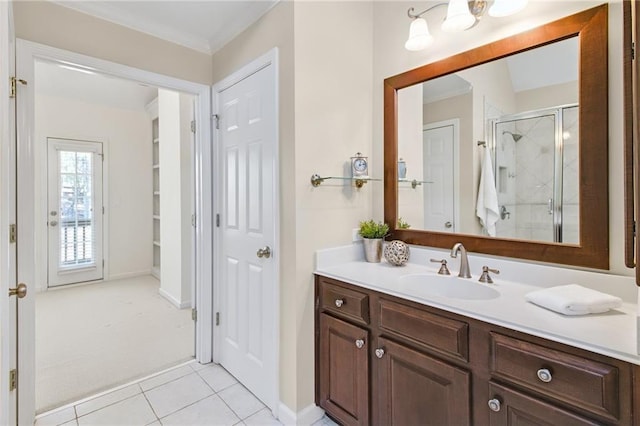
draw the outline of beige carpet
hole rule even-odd
[[[40,293],[36,296],[36,411],[40,413],[110,388],[150,374],[192,358],[194,353],[194,323],[191,319],[190,309],[179,310],[158,294],[159,281],[151,276],[132,278],[68,288],[62,288]]]

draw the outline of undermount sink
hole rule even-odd
[[[425,297],[434,296],[438,296],[456,299],[475,300],[487,300],[499,297],[500,293],[495,289],[486,284],[477,283],[468,279],[464,279],[453,276],[446,276],[430,274],[413,274],[400,277],[398,281],[397,290]]]

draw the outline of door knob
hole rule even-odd
[[[17,296],[19,299],[24,298],[27,294],[27,288],[26,284],[22,283],[20,283],[14,288],[9,288],[9,296]]]
[[[452,226],[452,222],[448,221],[444,224],[445,228],[451,228]]]
[[[495,398],[492,399],[488,401],[488,405],[491,410],[495,412],[499,412],[501,408],[501,403],[499,399]]]
[[[49,222],[50,226],[54,227],[59,223],[55,220],[53,220]]]
[[[58,212],[57,214],[57,211],[53,210],[51,212],[50,210],[50,215],[53,216],[57,216]]]
[[[271,250],[269,246],[265,246],[265,247],[258,249],[256,254],[258,258],[270,258],[271,254]]]
[[[382,348],[377,348],[375,351],[375,353],[376,357],[380,359],[384,356],[385,352],[386,351]]]

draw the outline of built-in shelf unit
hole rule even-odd
[[[152,150],[153,198],[153,217],[152,215],[153,229],[152,241],[153,247],[153,253],[152,274],[160,280],[161,270],[161,261],[160,210],[160,166],[159,147],[160,143],[159,134],[159,118],[156,116],[152,121]]]

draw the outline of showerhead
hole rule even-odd
[[[505,134],[510,134],[515,142],[518,142],[523,136],[522,134],[514,133],[506,130],[502,132],[503,136]]]

